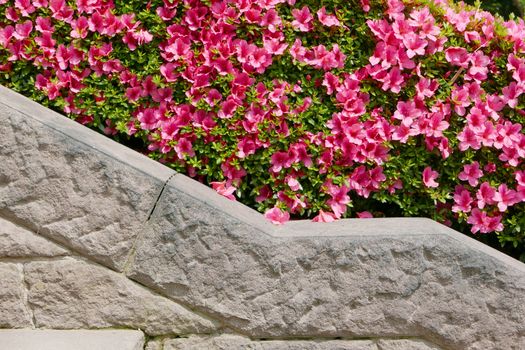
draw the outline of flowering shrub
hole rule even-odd
[[[498,234],[499,241],[523,248],[525,241],[524,99],[520,96],[525,92],[525,23],[495,19],[491,14],[472,7],[450,4],[444,0],[334,0],[323,5],[311,0],[150,0],[146,5],[142,0],[0,0],[0,82],[83,123],[145,150],[153,158],[211,185],[218,193],[256,208],[277,224],[294,217],[326,222],[345,217],[400,216],[429,216],[465,232]]]

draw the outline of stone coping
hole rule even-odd
[[[404,236],[408,235],[435,234],[446,235],[453,239],[506,262],[516,268],[525,271],[525,264],[518,261],[486,245],[426,218],[377,218],[364,220],[360,219],[344,219],[331,223],[315,223],[308,220],[302,220],[292,221],[280,226],[272,225],[258,212],[237,202],[228,201],[218,195],[211,189],[192,179],[177,173],[171,169],[102,135],[71,120],[15,92],[0,85],[0,104],[6,107],[23,113],[25,117],[30,118],[53,130],[108,156],[126,167],[130,166],[145,174],[162,180],[166,183],[170,180],[170,185],[185,191],[197,201],[205,202],[220,209],[224,215],[232,216],[258,228],[262,233],[276,237],[321,237],[371,235]]]

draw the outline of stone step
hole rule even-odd
[[[141,331],[129,330],[39,330],[17,329],[0,330],[0,350],[106,350],[139,350],[143,349],[144,343],[144,335]]]

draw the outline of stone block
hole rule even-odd
[[[439,350],[441,349],[428,343],[417,339],[387,340],[325,340],[321,339],[299,340],[251,340],[246,337],[225,334],[225,335],[206,337],[208,336],[192,336],[188,338],[166,339],[161,343],[157,343],[159,347],[152,347],[152,350],[198,350],[202,349],[213,350],[242,350],[246,349],[257,350]]]
[[[31,232],[4,219],[0,218],[0,258],[20,258],[43,257],[50,257],[63,256],[69,254],[66,250],[55,244],[50,242],[44,238]]]
[[[289,337],[418,337],[427,339],[444,348],[459,349],[520,349],[525,339],[525,265],[428,219],[393,219],[347,220],[326,224],[303,222],[290,223],[278,229],[268,228],[255,217],[255,223],[249,209],[219,196],[189,179],[177,175],[168,184],[147,227],[143,240],[138,244],[135,259],[129,273],[130,277],[170,297],[216,318],[245,335],[256,338]]]
[[[141,232],[142,224],[146,221],[165,182],[174,172],[168,168],[60,115],[5,88],[0,86],[0,208],[0,216],[15,222],[22,222],[33,231],[57,240],[78,252],[118,270],[123,269],[135,238]]]
[[[27,292],[25,288],[23,266],[20,264],[4,263],[0,263],[0,328],[25,328],[32,327],[32,317],[31,312],[27,306]]]
[[[143,350],[144,336],[143,332],[132,330],[0,330],[0,348],[8,350],[94,350],[98,349],[111,350]]]
[[[348,341],[338,340],[327,341],[317,340],[299,340],[281,341],[277,340],[257,341],[252,341],[248,338],[232,335],[223,335],[215,337],[194,337],[165,340],[163,350],[198,350],[202,349],[213,350],[242,350],[246,349],[255,350],[378,350],[373,341],[363,340]]]
[[[71,258],[55,261],[39,261],[26,264],[26,280],[29,287],[28,299],[33,311],[37,328],[86,329],[97,329],[113,327],[123,327],[142,330],[149,335],[174,334],[188,334],[209,333],[217,330],[217,324],[194,313],[179,304],[157,295],[128,279],[121,274],[93,264]]]

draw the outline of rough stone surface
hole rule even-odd
[[[165,340],[159,340],[156,339],[148,341],[145,347],[145,350],[163,350],[163,341]]]
[[[5,258],[17,258],[40,257],[51,257],[67,255],[67,251],[43,238],[4,219],[0,218],[0,259]]]
[[[439,348],[421,340],[321,340],[257,340],[253,341],[245,337],[233,335],[222,335],[213,337],[198,336],[194,336],[187,338],[167,339],[153,343],[147,350],[198,350],[202,349],[213,350],[242,350],[246,349],[255,350],[440,350]]]
[[[34,231],[57,240],[79,252],[118,270],[123,268],[136,236],[147,218],[165,182],[173,172],[167,168],[135,153],[127,163],[117,158],[119,152],[124,153],[120,158],[125,159],[130,151],[125,147],[114,142],[0,86],[0,186],[0,215],[14,222],[22,222]],[[139,170],[132,163],[135,158],[145,158]]]
[[[32,326],[32,319],[31,312],[28,310],[26,300],[26,292],[24,282],[23,268],[21,264],[0,263],[0,328],[24,328]]]
[[[142,350],[144,343],[144,335],[141,331],[127,330],[66,330],[0,330],[0,348],[8,350],[91,350],[99,349],[110,350]]]
[[[25,268],[27,283],[29,287],[28,303],[32,306],[37,327],[45,328],[79,329],[88,328],[125,327],[144,330],[148,335],[171,334],[195,334],[216,331],[217,327],[214,323],[189,311],[185,308],[167,299],[152,293],[146,289],[127,279],[123,275],[95,265],[69,258],[57,261],[42,261],[28,263]]]
[[[166,188],[142,240],[138,246],[130,277],[173,298],[223,320],[230,327],[252,337],[374,337],[381,336],[426,338],[445,348],[462,349],[525,349],[525,270],[522,264],[489,249],[490,255],[478,250],[478,243],[468,239],[467,245],[452,230],[426,219],[391,219],[367,221],[373,232],[358,231],[363,221],[344,220],[337,223],[317,225],[302,223],[287,225],[272,237],[258,227],[245,224],[242,220],[244,207],[213,195],[204,189],[197,196],[193,191],[201,185],[175,177]],[[322,226],[323,236],[314,236]]]
[[[434,345],[422,340],[414,340],[401,339],[397,340],[378,340],[376,344],[378,349],[379,350],[442,350],[438,346]]]

